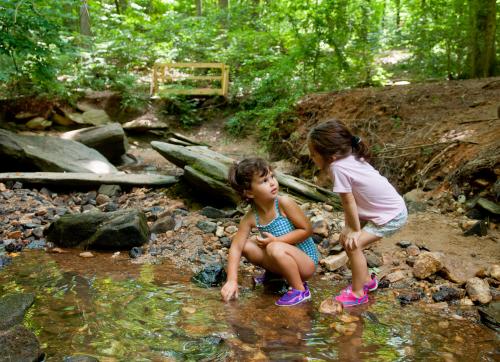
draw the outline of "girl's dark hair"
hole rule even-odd
[[[235,162],[230,168],[228,174],[228,179],[231,187],[239,193],[243,198],[245,190],[250,190],[252,181],[254,175],[258,175],[259,177],[266,176],[272,169],[268,162],[261,158],[255,157],[250,158],[246,158],[239,162]]]
[[[366,143],[362,141],[359,137],[353,135],[349,129],[345,125],[345,124],[335,119],[331,119],[315,126],[308,134],[308,140],[309,144],[316,152],[322,156],[324,160],[331,160],[332,156],[339,158],[343,158],[353,153],[357,158],[362,158],[368,161],[370,158],[370,151]]]

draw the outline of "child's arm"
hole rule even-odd
[[[344,210],[345,220],[345,224],[348,232],[341,236],[344,247],[349,250],[355,249],[357,246],[357,242],[361,234],[361,228],[357,210],[357,206],[353,195],[350,191],[349,193],[340,193],[341,202]]]
[[[282,236],[276,237],[266,232],[264,233],[265,239],[259,238],[259,240],[264,245],[274,241],[278,241],[293,245],[303,241],[312,235],[312,226],[304,213],[293,199],[283,196],[279,196],[279,203],[288,219],[293,223],[295,230]]]
[[[238,267],[243,249],[251,230],[251,228],[254,222],[252,213],[247,213],[240,222],[239,228],[232,240],[228,255],[227,280],[221,290],[222,297],[224,301],[229,301],[230,299],[238,297]]]

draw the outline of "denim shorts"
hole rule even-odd
[[[362,230],[379,237],[387,237],[392,235],[397,232],[400,228],[404,226],[407,220],[408,216],[406,209],[400,213],[394,218],[386,223],[382,225],[377,225],[370,221],[365,224]]]

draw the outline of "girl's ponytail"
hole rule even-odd
[[[367,145],[360,137],[356,136],[352,136],[351,141],[352,149],[352,153],[356,155],[358,158],[362,158],[366,160],[367,161],[370,159],[371,155],[370,149]]]

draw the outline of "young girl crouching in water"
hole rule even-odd
[[[263,268],[268,272],[279,274],[286,279],[291,289],[275,303],[279,306],[293,306],[311,298],[311,294],[306,282],[314,273],[318,262],[318,253],[315,245],[311,237],[312,228],[304,213],[293,200],[285,196],[278,196],[279,185],[269,164],[261,158],[247,158],[233,165],[229,172],[229,180],[231,185],[242,197],[250,202],[252,207],[244,216],[240,223],[239,228],[232,241],[228,257],[227,280],[221,290],[223,300],[227,301],[238,297],[238,285],[237,278],[239,262],[242,255],[250,262]],[[256,227],[262,236],[254,238],[249,238],[251,230]]]
[[[367,264],[363,251],[368,245],[384,237],[392,235],[406,223],[407,217],[407,210],[403,199],[385,177],[384,177],[368,163],[369,157],[369,151],[366,145],[359,137],[353,136],[343,123],[335,120],[330,120],[313,127],[308,136],[308,144],[311,158],[318,167],[327,172],[334,184],[333,191],[340,194],[345,216],[345,227],[340,236],[340,240],[350,260],[352,273],[352,284],[344,289],[334,298],[346,307],[368,303],[368,292],[377,290],[378,282],[375,275],[369,276]],[[367,223],[361,228],[362,221]]]

